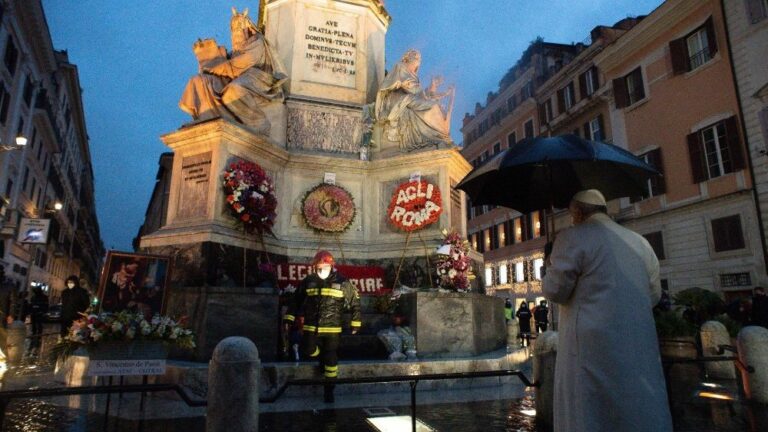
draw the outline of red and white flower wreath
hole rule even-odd
[[[442,210],[442,197],[438,186],[423,180],[401,183],[394,191],[387,212],[389,221],[398,228],[406,232],[415,231],[426,227],[439,220]]]

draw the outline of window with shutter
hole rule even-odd
[[[744,151],[741,142],[737,117],[733,116],[725,120],[704,128],[694,134],[688,135],[688,143],[695,182],[699,182],[717,177],[746,168]]]
[[[602,128],[602,115],[594,118],[588,122],[585,126],[585,133],[589,128],[589,139],[596,141],[604,141],[604,136]]]
[[[764,144],[768,145],[768,105],[760,111],[759,116],[760,121],[764,140]],[[764,150],[768,150],[767,146]]]
[[[571,82],[564,88],[564,96],[565,110],[570,109],[575,103],[575,99],[574,86],[573,82]]]
[[[511,132],[507,137],[507,142],[508,148],[509,148],[513,147],[516,143],[516,132]]]
[[[631,198],[631,202],[635,202],[657,196],[664,194],[666,191],[665,181],[663,176],[664,172],[661,153],[661,149],[656,149],[639,156],[644,161],[658,170],[662,176],[658,177],[654,177],[646,181],[644,191],[642,196],[634,197]]]
[[[705,64],[712,59],[718,50],[714,22],[711,16],[703,24],[682,38],[671,41],[669,46],[673,69],[673,73],[676,75],[691,71]]]
[[[533,120],[529,120],[525,123],[524,128],[524,132],[525,138],[533,138],[535,133],[534,131],[534,127]]]
[[[589,122],[585,123],[584,122],[583,129],[584,137],[585,139],[590,140],[592,139],[591,130]]]
[[[632,105],[645,98],[645,94],[641,68],[638,67],[625,77],[626,87],[628,93],[627,99],[628,105]]]
[[[671,59],[674,74],[677,75],[685,73],[689,71],[688,52],[685,42],[685,38],[679,38],[671,41],[669,45]]]
[[[724,121],[726,133],[726,138],[728,142],[728,150],[730,154],[731,166],[731,172],[739,171],[746,168],[744,153],[740,138],[739,125],[736,117],[732,116]]]
[[[599,86],[599,81],[598,70],[596,66],[592,66],[588,71],[587,79],[588,91],[588,95],[592,95],[598,90]]]
[[[700,138],[700,134],[698,132],[687,135],[687,141],[693,181],[695,183],[699,183],[708,179],[706,175],[705,161]]]
[[[545,115],[545,119],[546,123],[549,123],[554,117],[552,103],[551,99],[549,99],[544,103]]]
[[[514,243],[520,243],[524,241],[524,235],[522,217],[518,217],[514,219],[512,226],[514,230]]]
[[[565,90],[564,88],[557,91],[558,111],[559,113],[563,113],[566,111],[565,98],[564,94]]]
[[[768,15],[768,0],[746,0],[746,6],[748,19],[751,24],[755,24],[765,19]]]
[[[614,97],[616,108],[622,108],[626,107],[630,105],[626,82],[624,77],[613,80]]]
[[[661,231],[645,234],[643,236],[649,243],[654,251],[655,254],[659,260],[664,260],[665,256],[663,242],[663,236]]]
[[[579,75],[579,88],[580,98],[583,99],[590,95],[587,91],[587,77],[588,71]]]
[[[721,252],[733,250],[743,249],[745,245],[740,217],[739,214],[716,219],[712,219],[711,224],[715,252]]]

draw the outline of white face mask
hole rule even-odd
[[[75,283],[73,282],[69,282],[68,284],[67,282],[67,287],[70,288],[70,289],[75,287]]]
[[[318,266],[317,271],[318,276],[322,279],[325,279],[330,275],[332,268],[330,265],[325,264],[325,265]]]

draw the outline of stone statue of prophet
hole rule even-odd
[[[217,45],[213,39],[199,40],[195,43],[193,49],[200,65],[200,73],[189,80],[179,103],[180,108],[191,115],[196,122],[219,117],[243,124],[263,133],[268,132],[270,126],[262,107],[273,101],[282,101],[284,96],[282,85],[288,78],[282,65],[263,35],[248,16],[248,8],[239,14],[234,7],[230,25],[232,34],[232,52],[227,55],[225,48]]]

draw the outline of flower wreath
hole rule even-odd
[[[426,181],[419,180],[400,184],[393,192],[387,212],[389,221],[399,229],[408,232],[424,228],[439,220],[442,210],[442,199],[439,187]]]
[[[243,223],[245,230],[250,233],[255,232],[261,234],[265,232],[270,233],[276,218],[277,200],[275,196],[274,185],[272,181],[258,164],[244,160],[240,160],[229,164],[223,175],[223,185],[230,214]]]
[[[316,186],[307,192],[302,199],[302,215],[307,225],[315,230],[320,232],[339,233],[346,231],[352,223],[356,214],[356,208],[351,194],[340,186],[322,183]]]

